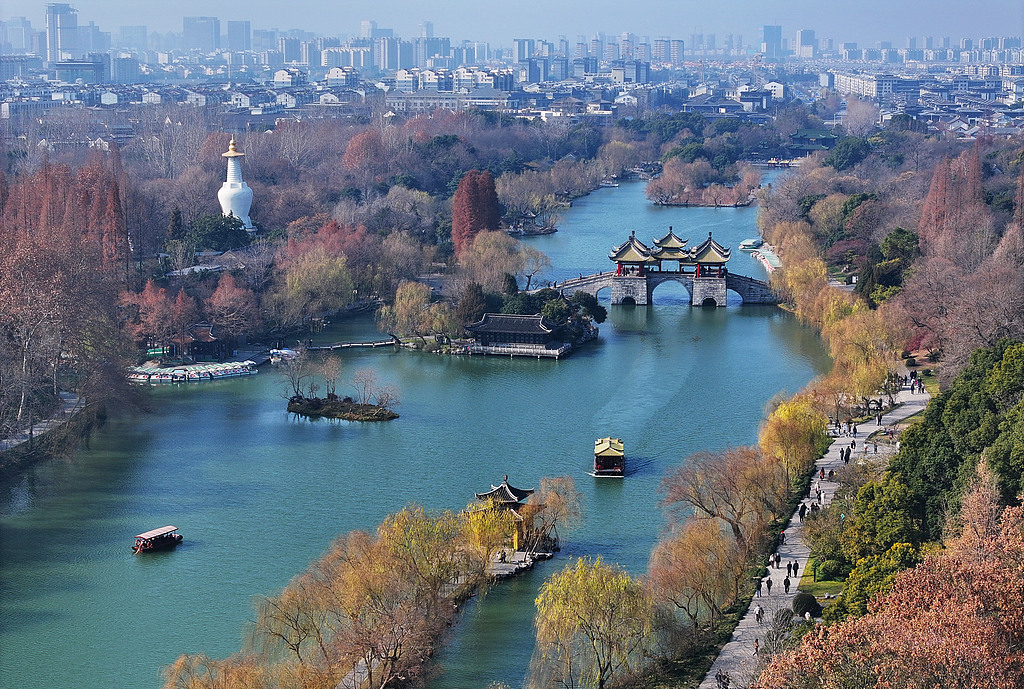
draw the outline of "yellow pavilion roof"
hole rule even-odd
[[[624,447],[621,439],[606,437],[595,441],[595,456],[606,457],[624,457]]]
[[[613,248],[609,256],[610,259],[617,262],[638,263],[649,263],[655,260],[650,255],[650,249],[635,237],[635,232],[622,244]]]
[[[660,260],[670,260],[689,261],[691,257],[690,251],[682,247],[660,247],[653,250],[650,255],[654,258]]]
[[[729,260],[731,253],[731,249],[722,246],[713,239],[710,231],[707,239],[698,246],[691,249],[691,255],[693,260],[698,263],[705,264],[714,264],[718,263],[723,264]]]
[[[659,239],[655,239],[654,242],[655,246],[664,249],[681,249],[687,244],[688,240],[686,239],[681,239],[675,235],[671,226],[670,225],[668,233]]]

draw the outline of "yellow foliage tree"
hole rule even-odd
[[[543,585],[536,600],[537,645],[528,685],[534,688],[592,686],[600,689],[637,668],[653,646],[652,625],[655,607],[652,597],[641,581],[632,577],[620,567],[607,564],[599,557],[594,560],[584,558],[567,565]]]

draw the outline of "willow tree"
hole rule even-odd
[[[638,669],[653,647],[652,623],[655,611],[653,600],[643,583],[618,566],[607,564],[599,557],[594,560],[583,558],[567,565],[543,585],[536,600],[537,643],[528,684],[531,688],[594,686],[600,689]]]

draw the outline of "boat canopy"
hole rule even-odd
[[[622,440],[617,438],[606,437],[595,441],[595,457],[624,457],[624,446]]]
[[[169,534],[178,530],[178,527],[169,525],[145,532],[136,536],[136,538],[143,539],[150,539]]]

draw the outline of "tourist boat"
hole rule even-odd
[[[759,248],[763,245],[763,239],[759,238],[754,238],[743,240],[739,245],[739,250],[751,250]]]
[[[284,348],[280,349],[270,349],[270,360],[273,365],[277,365],[281,363],[288,363],[297,359],[299,354],[296,350]]]
[[[605,477],[622,478],[624,474],[624,447],[622,439],[607,437],[596,439],[594,449],[594,469],[591,475],[597,477]]]
[[[182,542],[183,536],[177,533],[178,527],[169,525],[145,532],[136,536],[132,550],[136,554],[174,548]]]

